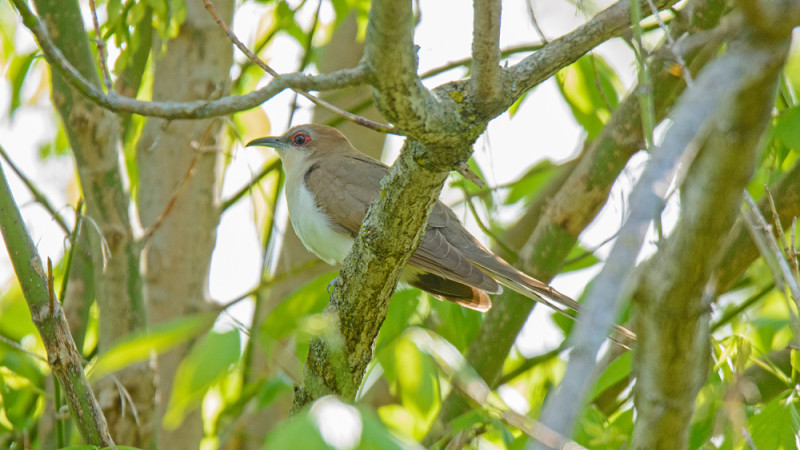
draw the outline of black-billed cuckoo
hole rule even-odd
[[[343,134],[334,128],[315,124],[295,126],[279,137],[266,137],[253,140],[246,146],[267,146],[277,150],[286,173],[286,193],[292,226],[306,248],[330,264],[341,263],[349,252],[369,206],[380,192],[380,182],[387,172],[389,167],[354,148]],[[580,306],[577,302],[539,281],[517,270],[480,244],[461,224],[452,210],[438,200],[434,206],[423,238],[403,273],[403,281],[440,298],[485,313],[492,305],[487,293],[499,293],[502,289],[498,282],[534,300],[541,301],[562,312],[552,301],[577,311]]]

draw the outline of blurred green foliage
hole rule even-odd
[[[212,329],[218,314],[197,315],[155,326],[95,355],[86,363],[91,376],[98,378],[181,345],[192,347],[175,375],[175,385],[164,421],[167,427],[176,427],[190,410],[203,409],[208,439],[223,444],[235,434],[240,419],[273,408],[285,412],[296,380],[290,367],[303,368],[310,339],[324,329],[323,312],[328,300],[327,285],[336,274],[327,273],[300,287],[272,310],[260,327],[256,351],[265,353],[269,364],[256,379],[246,377],[247,363],[241,348],[250,335],[243,328],[219,332]],[[441,338],[462,354],[469,348],[483,320],[482,314],[434,299],[414,289],[400,289],[395,295],[375,346],[376,353],[354,407],[323,398],[307,412],[264,426],[264,448],[333,449],[319,418],[326,407],[345,411],[359,433],[351,448],[376,449],[406,448],[426,437],[448,393],[459,392],[458,379],[448,377],[441,361],[448,359],[447,353],[421,349],[414,337],[417,329]],[[691,429],[691,448],[746,448],[749,441],[758,449],[795,449],[800,426],[797,384],[800,359],[795,348],[788,362],[781,359],[793,336],[789,308],[782,292],[772,291],[719,326],[713,337],[713,367],[697,401]],[[15,279],[0,280],[0,448],[20,448],[26,442],[39,449],[37,433],[53,394],[46,386],[50,375],[43,347]],[[106,13],[101,28],[102,39],[117,50],[112,67],[116,77],[133,68],[142,72],[134,92],[146,100],[152,75],[152,58],[142,63],[136,53],[150,45],[136,30],[149,25],[162,41],[176,34],[187,12],[181,0],[110,0],[100,4]],[[575,441],[591,449],[617,449],[629,446],[635,418],[632,403],[632,364],[629,352],[609,364],[595,382],[576,429]],[[589,54],[562,70],[555,77],[562,96],[589,142],[599,134],[625,93],[615,69],[597,54]],[[800,52],[790,59],[757,171],[748,189],[756,197],[764,196],[763,185],[772,185],[800,162]],[[43,94],[36,87],[46,69],[38,52],[17,48],[18,23],[9,7],[0,6],[0,62],[9,92],[4,107],[10,122],[27,108],[35,109]],[[502,385],[516,394],[491,386],[495,397],[504,398],[533,419],[565,370],[563,353],[540,359],[514,349],[506,360],[504,374],[525,368]],[[544,160],[526,170],[516,181],[498,188],[479,188],[459,178],[453,183],[484,211],[527,206],[536,201],[558,173],[559,164]],[[524,448],[529,438],[501,418],[500,407],[471,401],[473,408],[448,423],[449,437],[462,431],[498,447]],[[307,14],[312,2],[257,1],[269,13],[256,40],[259,47],[267,47],[277,32],[290,37],[302,48],[310,37],[301,15]],[[738,307],[747,294],[772,282],[764,264],[757,262],[750,267],[734,291],[715,305],[719,318]],[[320,36],[320,47],[347,15],[355,12],[362,39],[370,2],[366,0],[330,0],[335,17]],[[131,182],[136,188],[136,143],[143,119],[132,117],[123,148]],[[234,70],[233,94],[252,91],[262,75],[257,67],[242,61]],[[595,270],[603,257],[577,244],[564,271]],[[60,121],[56,121],[59,132],[39,150],[40,159],[68,155],[68,144]],[[554,315],[552,332],[568,337],[574,322]],[[242,134],[255,124],[237,113],[233,119],[236,134]],[[743,398],[755,388],[772,395]],[[490,221],[490,228],[502,236],[503,224]],[[525,107],[524,96],[513,107],[510,115]],[[761,372],[757,387],[747,374]],[[470,160],[471,169],[481,176],[482,168]],[[268,125],[269,117],[257,117],[259,125]],[[74,445],[68,449],[91,449],[97,447]],[[63,274],[57,274],[56,285],[63,283]]]

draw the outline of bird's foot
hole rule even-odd
[[[338,276],[337,276],[330,281],[327,286],[327,291],[329,295],[332,293],[332,289],[334,285],[339,278]]]

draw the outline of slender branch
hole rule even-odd
[[[380,132],[392,134],[398,134],[397,130],[390,125],[381,124],[351,113],[312,95],[304,89],[292,86],[287,86],[298,94],[308,99],[316,105],[326,109],[347,119],[355,123]],[[281,76],[270,67],[241,42],[218,14],[215,9],[211,0],[203,0],[204,5],[215,20],[218,25],[226,34],[231,41],[252,61],[277,80]]]
[[[791,268],[768,224],[752,197],[747,193],[744,198],[746,207],[742,208],[742,215],[744,223],[772,274],[779,291],[785,294],[787,287],[796,308],[800,309],[800,287],[794,276]],[[800,339],[800,319],[794,309],[789,307],[790,318],[793,331],[796,339]]]
[[[501,55],[499,48],[501,13],[501,0],[474,0],[473,8],[472,77],[470,82],[475,101],[479,109],[486,109],[481,106],[494,104],[501,96],[500,89],[502,85],[500,78],[503,73],[500,69],[499,63]]]
[[[275,157],[265,163],[261,170],[254,176],[250,182],[249,182],[238,191],[222,202],[221,210],[225,211],[247,194],[252,191],[253,187],[269,174],[276,170],[279,170],[281,166],[281,162],[279,158]]]
[[[634,94],[630,94],[617,108],[600,134],[582,153],[574,167],[567,167],[563,174],[556,177],[546,190],[540,205],[534,204],[503,238],[518,250],[522,260],[518,262],[518,268],[542,281],[551,280],[558,272],[583,231],[606,203],[612,186],[630,159],[643,146],[642,129],[639,125],[639,106]],[[468,359],[484,378],[492,382],[499,377],[508,354],[533,307],[530,303],[510,292],[504,292],[487,314],[478,334],[469,346]],[[721,8],[708,8],[706,0],[694,0],[686,6],[697,14],[687,14],[673,24],[673,32],[680,34],[689,29],[702,30],[714,27],[722,12]],[[660,71],[655,76],[656,113],[660,120],[671,107],[684,85],[683,81],[666,71]],[[718,42],[701,39],[701,43],[684,47],[686,59],[694,70],[702,67],[719,46]],[[446,424],[468,409],[467,405],[455,396],[450,396],[441,407],[440,420]],[[663,52],[656,52],[655,66],[662,67]],[[429,442],[436,437],[429,435],[425,442]],[[698,24],[697,18],[704,19]],[[505,258],[512,256],[500,254]]]
[[[23,0],[12,0],[20,14],[25,25],[33,34],[49,65],[76,90],[89,100],[111,111],[171,119],[191,119],[206,118],[231,114],[256,107],[268,100],[287,88],[295,88],[307,90],[327,90],[359,85],[367,82],[369,74],[365,67],[361,66],[316,76],[295,73],[279,76],[262,88],[243,96],[228,96],[213,100],[202,100],[182,102],[141,101],[130,97],[106,95],[72,66],[57,47],[53,44],[41,22]]]
[[[652,93],[652,84],[651,70],[647,61],[648,55],[643,43],[642,36],[643,33],[640,25],[642,18],[642,4],[637,0],[630,0],[631,19],[633,34],[632,45],[636,59],[638,84],[640,88],[638,92],[641,114],[641,124],[643,128],[646,147],[648,149],[652,148],[654,144],[653,139],[653,134],[655,126],[654,107],[654,101]],[[659,12],[653,8],[655,13]]]
[[[30,311],[32,319],[39,332],[48,354],[48,362],[64,390],[72,416],[85,441],[90,444],[102,446],[114,446],[105,418],[85,376],[81,362],[81,358],[70,333],[60,302],[54,301],[50,309],[48,281],[35,245],[27,231],[4,174],[0,167],[0,229],[18,280]]]
[[[310,62],[313,49],[312,47],[314,39],[319,23],[319,14],[322,4],[322,0],[318,0],[316,10],[313,16],[312,24],[309,30],[306,34],[306,41],[303,50],[302,56],[296,72],[303,72]],[[298,105],[297,101],[299,95],[296,91],[290,106],[290,111],[286,126],[287,129],[291,127]],[[341,110],[337,108],[336,114]],[[338,114],[346,119],[347,117]]]
[[[106,88],[108,94],[112,96],[114,92],[110,74],[107,66],[107,62],[105,50],[105,45],[98,20],[95,0],[89,0],[90,9],[96,38],[95,41],[97,46],[98,56],[101,67]]]
[[[625,29],[631,25],[630,5],[629,0],[621,0],[596,15],[586,23],[570,33],[552,41],[541,49],[509,69],[509,80],[506,87],[509,95],[510,104],[531,88],[553,75],[558,70],[574,61],[593,48],[612,37],[620,35]],[[675,0],[659,0],[654,2],[656,7],[661,9],[674,4]]]
[[[2,145],[0,145],[0,156],[9,166],[12,170],[22,181],[34,197],[35,201],[41,205],[48,211],[59,226],[66,234],[70,234],[71,231],[69,226],[64,218],[50,201],[22,171],[12,160]]]
[[[501,398],[494,393],[486,381],[482,379],[455,348],[449,342],[429,331],[421,329],[412,329],[409,337],[420,350],[430,355],[458,391],[476,403],[498,414],[504,422],[517,428],[528,436],[553,448],[585,449],[583,447],[543,424],[510,409]]]
[[[420,74],[420,78],[425,79],[432,77],[456,68],[470,66],[473,61],[472,57],[462,58],[463,59],[453,61],[438,67],[429,70]],[[514,46],[501,50],[501,57],[506,58],[517,53],[530,52],[536,51],[542,48],[543,44],[524,44],[522,45]]]

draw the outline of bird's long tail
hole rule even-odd
[[[568,310],[574,310],[576,314],[581,312],[582,305],[570,297],[559,292],[550,286],[519,271],[503,261],[496,257],[491,264],[484,265],[477,261],[473,262],[493,276],[500,283],[527,297],[545,304],[559,313],[576,321],[576,315]],[[614,332],[611,336],[612,340],[628,348],[631,342],[636,339],[635,333],[624,327],[614,324]]]

